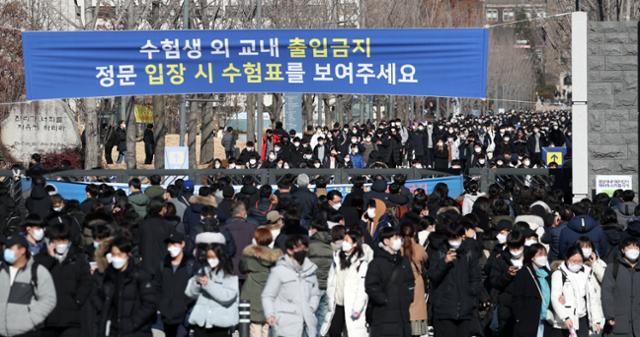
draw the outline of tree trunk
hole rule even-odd
[[[201,137],[200,150],[200,163],[207,164],[213,162],[214,156],[214,149],[213,145],[214,139],[214,127],[213,116],[214,114],[212,105],[208,103],[201,103],[202,111]]]
[[[247,136],[247,141],[256,142],[256,110],[257,94],[247,94],[246,103],[246,108],[245,110],[247,114],[247,130],[246,128]],[[257,117],[260,118],[260,116]]]
[[[84,165],[85,169],[91,169],[99,166],[101,154],[105,151],[100,151],[99,144],[98,117],[96,107],[96,99],[84,99],[85,115],[85,127],[84,131],[85,137],[85,149],[84,158],[85,160]]]
[[[284,101],[283,99],[283,95],[281,94],[272,94],[273,104],[272,102],[271,113],[271,119],[275,126],[275,122],[280,121],[281,121],[282,117],[282,110]]]
[[[343,95],[336,95],[335,102],[335,117],[336,121],[340,123],[341,125],[345,123],[345,119],[344,112],[345,112],[344,105]]]
[[[154,138],[155,142],[154,155],[154,167],[157,169],[164,169],[165,167],[164,158],[165,138],[167,131],[166,125],[165,104],[165,96],[152,96],[152,106],[154,118]]]
[[[303,113],[306,123],[305,127],[314,125],[314,119],[313,119],[315,107],[313,103],[314,103],[314,101],[315,95],[311,94],[304,94],[303,97],[303,102],[302,110],[303,108]]]
[[[189,162],[189,169],[197,169],[198,161],[196,155],[196,143],[197,135],[198,115],[197,110],[199,109],[194,108],[192,104],[187,104],[187,112],[188,140]]]
[[[325,125],[332,129],[332,125],[334,121],[333,119],[333,115],[331,110],[330,97],[329,95],[323,94],[322,97],[324,109],[325,119]]]
[[[135,95],[130,97],[123,97],[126,102],[126,115],[127,119],[126,126],[126,145],[127,149],[126,156],[126,163],[127,169],[133,169],[137,168],[136,146],[137,144],[137,126],[135,118],[134,110],[135,100]]]

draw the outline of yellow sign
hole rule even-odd
[[[135,117],[136,123],[143,124],[153,124],[153,112],[151,108],[147,106],[143,105],[140,105],[136,104],[134,110]]]
[[[546,153],[547,157],[546,159],[547,164],[554,162],[559,166],[563,166],[563,153],[561,152],[548,152]]]

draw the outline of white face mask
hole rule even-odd
[[[55,212],[61,212],[63,209],[63,207],[54,207],[53,210]]]
[[[275,152],[278,152],[282,149],[280,147],[276,147],[274,148]]]
[[[640,250],[636,249],[629,249],[624,252],[626,258],[631,261],[637,261],[640,255]]]
[[[41,241],[44,237],[45,233],[43,229],[39,228],[37,229],[33,229],[31,234],[32,238],[36,241]]]
[[[593,252],[592,248],[586,247],[588,248],[581,248],[582,254],[585,259],[589,259],[592,256]]]
[[[215,166],[216,170],[217,169],[221,167],[220,163],[216,163]]]
[[[112,266],[117,270],[119,270],[123,268],[127,262],[129,260],[126,258],[116,257],[112,257],[111,262]]]
[[[229,164],[228,168],[231,169],[235,169],[235,164]]]
[[[353,248],[353,244],[349,242],[345,241],[343,241],[341,245],[341,247],[342,251],[347,252],[351,251]]]
[[[320,163],[314,163],[314,167],[316,168],[320,168],[321,164],[320,166]]]
[[[211,259],[207,259],[207,261],[211,269],[212,269],[216,268],[219,264],[219,259],[215,258]]]
[[[582,268],[582,264],[578,264],[568,263],[566,265],[568,269],[572,272],[576,273],[580,271]]]
[[[448,242],[451,249],[457,250],[461,245],[462,244],[462,240],[449,240]]]
[[[255,165],[256,164],[256,160],[254,159],[252,159],[249,161],[251,165]]]
[[[105,256],[106,261],[110,264],[111,264],[113,260],[112,255],[111,253],[107,253]]]
[[[284,165],[283,167],[284,169],[288,169],[291,167],[288,165]]]
[[[341,208],[341,204],[339,203],[335,203],[337,204],[333,204],[332,207],[333,209],[337,211],[338,210]]]
[[[534,239],[528,239],[527,241],[526,239],[524,245],[527,247],[532,246],[534,244],[538,243],[538,241]]]
[[[546,256],[538,256],[533,259],[533,262],[537,267],[542,268],[546,266],[548,261]]]
[[[398,239],[400,238],[396,239],[393,239],[391,242],[391,249],[396,252],[400,250],[402,246],[402,239]]]
[[[270,154],[269,157],[270,160],[273,161],[276,159],[276,155],[274,154]]]
[[[371,219],[373,219],[375,216],[375,208],[369,208],[367,211],[367,216]]]
[[[171,257],[174,258],[178,256],[182,252],[182,248],[178,246],[172,246],[174,245],[170,246],[169,245],[168,249],[167,249]]]
[[[496,239],[498,239],[498,243],[501,244],[505,244],[503,243],[507,242],[507,236],[506,234],[498,233],[498,235],[496,235]]]
[[[66,254],[69,249],[69,244],[67,243],[64,243],[56,245],[55,250],[55,251],[58,255],[62,255]]]
[[[522,249],[518,250],[510,250],[510,253],[513,258],[520,259],[522,257],[524,250],[525,249]]]

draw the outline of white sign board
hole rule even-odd
[[[624,190],[632,190],[632,175],[596,175],[596,194],[605,193],[612,196],[615,191],[619,189]]]
[[[189,156],[188,147],[184,146],[179,146],[175,147],[165,147],[165,169],[189,169]],[[188,179],[188,176],[166,176],[163,184],[168,185],[172,183],[178,179]]]
[[[40,154],[62,152],[68,149],[80,147],[80,139],[76,125],[71,116],[69,106],[62,101],[52,100],[17,105],[12,108],[6,118],[2,122],[1,142],[14,160],[27,163],[34,152]]]

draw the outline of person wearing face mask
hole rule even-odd
[[[601,287],[591,268],[585,265],[582,250],[579,244],[575,244],[567,250],[564,261],[557,270],[552,273],[551,280],[551,302],[554,313],[553,328],[566,335],[567,330],[571,336],[587,337],[593,334],[600,334],[604,328],[605,322],[601,299]]]
[[[45,236],[44,224],[42,220],[37,214],[31,214],[26,217],[24,228],[25,227],[24,233],[17,234],[24,236],[28,244],[29,252],[31,256],[35,256],[40,253],[46,251],[45,244],[43,240]]]
[[[510,336],[519,337],[538,337],[551,336],[552,328],[547,321],[553,314],[550,306],[551,300],[551,280],[546,249],[541,244],[535,244],[525,251],[523,268],[518,271],[508,290],[511,294],[512,298],[511,306],[515,322]]]
[[[42,336],[59,336],[78,337],[83,336],[81,328],[82,308],[92,292],[93,282],[91,278],[89,264],[83,252],[71,243],[71,232],[68,224],[58,223],[47,227],[47,237],[49,241],[48,254],[40,254],[34,258],[38,263],[46,267],[49,271],[53,280],[57,300],[55,308],[47,318]]]
[[[620,242],[616,256],[606,269],[602,286],[602,302],[606,323],[604,336],[620,336],[631,337],[640,336],[640,316],[634,313],[640,312],[640,287],[637,286],[640,284],[640,241],[634,237],[627,237]]]
[[[364,159],[360,153],[359,146],[356,144],[352,144],[350,148],[350,153],[349,157],[352,164],[353,168],[357,168],[357,169],[366,167],[365,166],[365,164]]]
[[[449,152],[448,148],[442,139],[438,139],[435,146],[434,153],[433,158],[434,156],[434,170],[445,171],[449,168]]]
[[[580,247],[584,260],[585,265],[591,268],[599,283],[602,284],[603,278],[604,280],[604,275],[607,265],[605,261],[601,259],[595,251],[593,243],[587,237],[582,237],[578,239],[577,243]]]
[[[363,138],[360,147],[362,151],[362,155],[364,160],[367,165],[371,162],[370,157],[371,153],[376,150],[376,146],[375,145],[372,141],[372,136],[368,133],[366,133]]]
[[[286,255],[279,258],[275,265],[271,270],[261,297],[265,316],[275,335],[279,337],[297,337],[302,336],[317,337],[317,321],[315,313],[319,305],[321,295],[316,274],[317,266],[308,259],[308,242],[305,236],[297,235],[289,235],[285,243]]]
[[[377,248],[374,252],[374,258],[369,264],[365,280],[365,289],[369,299],[369,307],[366,314],[366,319],[370,326],[371,336],[396,336],[407,337],[411,336],[410,314],[409,309],[414,297],[414,278],[409,260],[400,254],[403,243],[402,239],[398,232],[391,227],[386,227],[381,230],[379,243]]]
[[[330,153],[329,148],[324,138],[320,137],[319,139],[318,137],[318,143],[313,149],[312,154],[311,152],[312,158],[308,158],[311,159],[316,159],[320,161],[322,163]]]
[[[508,235],[504,250],[487,264],[490,265],[487,283],[489,286],[489,291],[492,303],[496,303],[497,321],[498,325],[491,328],[501,336],[509,336],[512,334],[514,321],[511,309],[511,293],[507,290],[517,273],[524,266],[524,253],[525,249],[524,244],[525,238],[521,231],[517,230],[513,230]]]
[[[373,252],[371,248],[362,242],[362,234],[356,230],[351,230],[344,235],[338,251],[333,254],[333,262],[329,273],[327,286],[328,312],[322,319],[322,326],[320,330],[320,335],[330,337],[340,337],[345,329],[350,337],[368,337],[365,311],[367,306],[368,298],[365,288],[365,280],[369,264],[373,258]]]
[[[480,333],[475,326],[475,308],[479,300],[481,284],[481,275],[479,263],[477,262],[479,258],[463,239],[465,235],[465,228],[459,223],[454,222],[445,228],[446,241],[434,248],[434,254],[429,255],[429,263],[428,274],[432,291],[431,295],[433,306],[433,323],[435,336],[469,337]]]
[[[14,336],[37,337],[41,336],[41,328],[46,319],[56,306],[57,302],[56,291],[51,274],[45,267],[35,262],[28,250],[29,245],[23,236],[13,235],[6,238],[3,242],[5,248],[0,270],[0,300],[3,305],[0,306],[0,334],[4,336]]]
[[[233,329],[239,322],[239,282],[238,277],[233,275],[233,264],[231,258],[227,255],[225,246],[226,240],[223,234],[208,232],[199,234],[196,238],[197,272],[190,278],[184,294],[196,302],[188,318],[188,322],[194,332],[194,337],[226,336],[230,337]]]
[[[136,264],[132,255],[134,247],[132,241],[124,236],[118,236],[111,241],[110,248],[111,262],[105,273],[102,286],[98,290],[98,301],[102,304],[98,321],[98,336],[124,337],[129,336],[151,336],[151,325],[156,321],[159,298],[159,287],[157,279]]]
[[[41,219],[45,219],[51,212],[51,199],[46,189],[45,190],[46,180],[41,176],[34,176],[32,179],[31,195],[25,200],[25,206],[29,214],[33,214],[38,215]]]
[[[269,152],[266,160],[262,162],[260,167],[263,168],[268,169],[277,168],[277,162],[278,164],[277,158],[277,154],[276,156],[275,152]]]
[[[387,227],[392,227],[391,217],[387,212],[387,207],[385,203],[379,199],[374,198],[369,200],[365,203],[366,207],[361,219],[364,224],[364,228],[366,229],[365,236],[365,242],[370,245],[373,246],[380,241],[380,234],[383,229]]]
[[[270,248],[274,240],[271,230],[267,227],[258,227],[255,232],[253,243],[244,249],[240,263],[240,271],[248,276],[242,287],[240,299],[248,301],[251,305],[251,316],[250,337],[269,337],[269,327],[266,323],[266,319],[262,305],[261,295],[269,275],[270,269],[282,255],[282,251],[278,249],[274,249]]]

